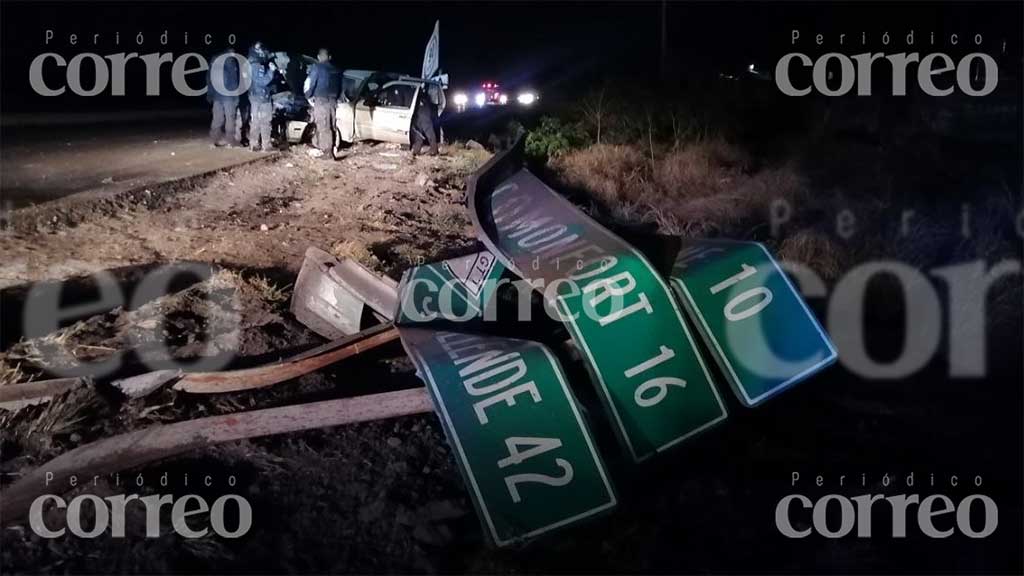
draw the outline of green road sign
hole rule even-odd
[[[636,461],[674,445],[725,418],[726,411],[667,284],[638,251],[581,212],[523,168],[489,190],[477,185],[471,201],[471,214],[484,243],[516,273],[534,283],[557,310],[586,357],[619,436]]]
[[[487,250],[481,252],[440,262],[419,266],[406,271],[399,288],[399,311],[396,317],[396,325],[409,325],[444,320],[459,322],[480,318],[497,287],[497,282],[506,268]]]
[[[611,484],[577,404],[552,353],[541,344],[522,340],[404,327],[399,329],[403,344],[427,384],[485,529],[499,547],[585,519],[615,506],[616,500]]]
[[[760,243],[719,240],[686,241],[674,265],[672,283],[734,391],[745,405],[754,406],[828,366],[837,359],[836,350],[800,295],[767,250]]]

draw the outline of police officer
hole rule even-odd
[[[323,48],[318,51],[317,63],[311,68],[304,87],[305,96],[309,99],[313,107],[312,114],[316,129],[316,138],[315,145],[324,154],[333,156],[335,119],[337,103],[341,90],[341,81],[339,71],[330,63],[330,54],[327,49]]]
[[[429,93],[429,89],[425,88],[420,92],[412,120],[411,149],[413,158],[420,154],[424,141],[429,142],[431,156],[438,156],[437,115],[437,108]]]
[[[210,137],[215,146],[238,145],[235,132],[235,120],[238,103],[238,98],[237,94],[240,82],[240,69],[238,57],[234,55],[234,49],[229,47],[226,51],[214,58],[207,75],[207,99],[212,106],[212,118],[210,130]]]
[[[272,84],[278,69],[271,55],[260,41],[253,45],[249,55],[251,74],[251,84],[248,92],[251,114],[249,125],[249,146],[252,151],[270,151],[274,149],[271,138],[271,123],[273,115],[272,94]]]

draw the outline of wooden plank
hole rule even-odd
[[[49,401],[52,397],[77,387],[86,381],[82,378],[61,378],[0,386],[0,408],[15,410],[22,407]]]
[[[428,392],[424,387],[406,390],[273,408],[241,413],[202,418],[165,425],[159,425],[97,441],[67,452],[32,471],[0,494],[4,525],[18,521],[26,515],[33,501],[39,496],[67,489],[69,476],[90,477],[107,475],[134,468],[200,448],[237,440],[429,412],[434,409]]]
[[[278,363],[253,368],[220,372],[192,373],[186,374],[174,385],[174,389],[193,393],[219,393],[262,388],[301,376],[346,358],[360,354],[398,339],[398,332],[391,324],[384,324],[335,341],[313,350],[298,355]]]

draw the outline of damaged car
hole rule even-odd
[[[335,153],[341,144],[367,140],[410,145],[413,118],[416,105],[420,98],[430,98],[440,118],[446,107],[445,91],[448,86],[448,75],[440,73],[439,62],[440,22],[436,22],[431,36],[426,46],[420,77],[380,71],[349,69],[342,72],[342,89],[335,116]],[[302,86],[310,67],[315,63],[315,59],[305,56],[295,69],[302,71],[301,80],[293,84],[290,78],[291,94],[296,94],[301,102],[292,97],[282,101],[281,108],[291,110],[283,128],[287,141],[292,144],[311,141],[315,127],[310,120],[309,103],[305,101]],[[279,106],[275,98],[275,114]]]
[[[339,102],[336,118],[336,126],[340,140],[349,143],[364,140],[370,140],[402,144],[411,144],[410,138],[413,115],[418,99],[422,97],[431,98],[440,116],[446,106],[443,82],[389,73],[357,70],[344,72],[343,79],[344,101]]]
[[[431,98],[440,116],[446,104],[444,79],[422,79],[394,73],[363,70],[345,70],[342,74],[342,93],[336,109],[335,142],[351,143],[368,140],[409,145],[411,141],[411,129],[416,103],[421,96]],[[308,101],[302,106],[293,103],[295,98],[282,99],[281,107],[295,106],[293,116],[286,121],[284,131],[290,144],[310,141],[315,127],[309,119]],[[278,108],[277,95],[275,95],[275,115]],[[305,101],[299,89],[299,99]]]

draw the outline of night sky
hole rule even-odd
[[[256,39],[263,39],[272,49],[314,53],[321,44],[332,48],[337,66],[417,73],[434,20],[441,19],[441,64],[456,86],[492,80],[566,94],[604,78],[659,79],[662,4],[658,2],[600,3],[463,3],[343,2],[317,3],[239,2],[106,2],[2,2],[3,110],[8,111],[118,106],[139,108],[160,104],[138,95],[144,83],[141,62],[128,82],[129,96],[116,99],[68,97],[39,98],[28,85],[28,65],[36,55],[53,50],[68,58],[85,50],[104,55],[126,51],[182,53],[193,50],[211,55],[224,47],[228,34],[235,33],[242,52]],[[972,4],[772,3],[668,3],[665,10],[668,44],[666,77],[681,83],[745,66],[748,61],[770,68],[788,50],[791,29],[799,28],[803,37],[797,48],[813,56],[829,50],[812,44],[817,32],[835,39],[841,31],[853,37],[867,31],[870,47],[889,53],[929,49],[923,44],[926,34],[984,34],[983,50],[994,55],[1007,40],[1008,54],[1000,58],[1007,72],[1020,76],[1021,3]],[[934,49],[954,55],[965,51],[939,39]],[[901,40],[913,28],[919,45],[908,50]],[[888,48],[879,43],[883,31],[891,31],[893,42]],[[43,42],[47,28],[56,33],[48,48]],[[201,45],[201,36],[212,33],[214,46]],[[70,33],[79,33],[79,45],[68,45]],[[170,36],[166,47],[158,42],[164,29]],[[92,34],[101,34],[99,47],[92,47]],[[144,45],[135,46],[135,35],[143,32]],[[116,31],[121,35],[120,47],[112,43]],[[184,32],[189,32],[189,46],[184,45]]]

